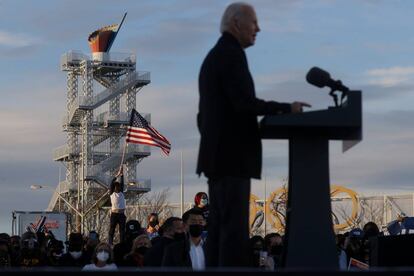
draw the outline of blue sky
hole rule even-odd
[[[52,149],[65,143],[65,135],[62,131],[61,122],[66,102],[66,76],[59,68],[59,61],[62,54],[70,50],[79,50],[88,53],[87,37],[89,33],[102,26],[119,22],[124,12],[129,13],[111,52],[136,52],[138,70],[151,71],[152,83],[138,94],[137,107],[139,111],[151,113],[153,125],[172,141],[173,151],[169,158],[163,157],[157,149],[138,168],[139,177],[152,178],[152,187],[155,191],[171,187],[171,201],[177,202],[180,177],[180,151],[184,152],[186,201],[191,201],[197,191],[206,189],[206,179],[195,176],[195,167],[199,137],[195,123],[198,101],[197,78],[200,65],[207,51],[217,42],[220,17],[229,1],[162,0],[154,1],[10,1],[0,0],[0,90],[1,94],[0,109],[0,232],[11,232],[11,210],[44,210],[51,194],[50,190],[31,191],[30,184],[56,185],[59,177],[59,164],[52,161]],[[261,29],[255,45],[247,50],[250,69],[254,78],[258,97],[287,102],[302,100],[312,103],[314,109],[324,109],[332,103],[327,90],[316,89],[305,82],[306,72],[315,65],[328,70],[334,79],[340,79],[350,88],[363,91],[364,105],[364,141],[343,155],[340,142],[331,142],[331,180],[333,184],[344,185],[362,194],[399,193],[411,193],[413,189],[414,139],[413,119],[414,96],[414,38],[412,34],[414,1],[352,0],[285,0],[258,0],[250,2],[256,9]],[[264,170],[269,191],[280,186],[287,175],[287,141],[264,141]],[[255,181],[251,191],[258,195],[263,195],[263,181]]]

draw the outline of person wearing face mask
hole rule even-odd
[[[82,267],[86,264],[90,262],[90,260],[86,258],[86,256],[83,251],[84,243],[82,235],[79,233],[72,233],[69,235],[69,239],[67,243],[67,253],[66,253],[61,257],[60,262],[60,266],[67,267]]]
[[[113,264],[113,256],[111,246],[107,243],[103,242],[99,244],[98,244],[95,250],[95,253],[93,257],[92,262],[91,264],[88,264],[83,267],[82,271],[95,271],[99,270],[106,271],[114,271],[118,270],[118,268],[114,262]]]
[[[21,242],[21,250],[18,261],[18,266],[24,269],[30,269],[30,268],[43,266],[46,264],[45,257],[42,253],[41,249],[36,236],[33,232],[27,231],[22,235]]]
[[[168,217],[164,222],[160,228],[161,236],[158,242],[153,245],[144,256],[144,267],[159,267],[162,265],[162,261],[165,249],[169,245],[175,242],[184,240],[186,236],[184,230],[183,224],[181,219],[177,217]]]
[[[188,267],[198,271],[205,269],[205,244],[201,236],[205,222],[202,212],[197,209],[193,208],[183,213],[183,223],[187,236],[184,240],[173,243],[166,247],[163,258],[162,266],[167,267]]]
[[[159,231],[159,221],[158,214],[156,213],[151,213],[148,217],[148,221],[146,231],[151,241],[154,238],[159,236],[158,229]]]
[[[198,192],[195,196],[194,201],[195,204],[194,208],[199,209],[203,214],[203,216],[206,222],[206,224],[208,223],[209,207],[208,195],[204,192]]]
[[[131,251],[131,252],[124,257],[125,262],[125,266],[134,267],[143,267],[144,265],[144,257],[145,255],[151,247],[152,245],[150,240],[147,234],[143,234],[139,236],[133,241],[133,245]]]
[[[195,195],[194,202],[195,204],[194,208],[199,210],[202,212],[205,222],[205,224],[203,228],[202,237],[203,240],[206,241],[208,234],[207,228],[208,222],[209,209],[208,196],[205,192],[199,192]]]
[[[50,266],[60,266],[61,264],[60,260],[63,255],[64,246],[62,241],[54,239],[50,239],[47,244],[47,265]]]

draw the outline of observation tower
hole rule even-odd
[[[108,234],[110,205],[109,198],[109,187],[114,175],[119,169],[126,132],[131,112],[136,106],[136,95],[142,88],[150,83],[150,73],[136,70],[136,55],[129,53],[113,53],[109,51],[126,15],[125,13],[121,23],[102,28],[92,33],[88,40],[93,54],[89,55],[74,51],[66,52],[61,59],[61,70],[67,73],[67,94],[66,113],[62,122],[63,131],[67,133],[67,143],[53,151],[53,159],[63,163],[66,168],[66,179],[59,183],[49,203],[48,211],[58,211],[71,213],[71,221],[69,225],[69,231],[85,232],[94,230],[100,233],[102,239]],[[151,179],[137,179],[137,164],[151,154],[149,146],[130,144],[127,148],[124,160],[125,195],[128,207],[136,205],[141,195],[151,190]],[[146,120],[150,123],[150,114],[143,114]],[[132,218],[127,209],[127,217]]]

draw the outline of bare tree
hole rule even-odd
[[[169,217],[173,215],[173,208],[169,201],[170,192],[169,187],[160,191],[146,194],[141,197],[137,205],[132,208],[135,210],[131,210],[131,215],[143,225],[143,227],[146,222],[148,217],[151,213],[157,213],[161,221],[162,221]]]
[[[349,226],[343,229],[338,230],[349,230],[355,228],[360,228],[362,229],[364,225],[368,222],[372,222],[376,223],[379,227],[383,224],[384,210],[384,202],[370,198],[359,197],[358,212],[357,217],[351,217],[350,210],[345,204],[337,204],[337,205],[334,211],[336,216],[340,217],[343,221],[347,221]]]
[[[383,221],[384,215],[384,204],[382,200],[366,199],[362,199],[361,198],[360,203],[362,214],[362,218],[360,227],[362,228],[367,222],[372,222],[376,223],[379,227],[385,222]]]

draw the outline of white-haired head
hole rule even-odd
[[[244,2],[237,2],[230,4],[226,9],[222,17],[220,27],[220,32],[222,33],[229,30],[232,26],[233,23],[234,25],[234,21],[239,19],[243,17],[245,15],[245,11],[246,7],[253,9],[251,5]]]

